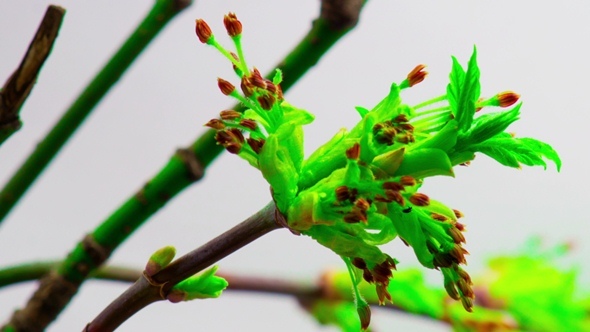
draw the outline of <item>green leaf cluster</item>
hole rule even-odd
[[[443,271],[445,290],[469,311],[473,305],[474,294],[469,276],[459,265],[465,264],[464,227],[457,219],[462,214],[418,191],[427,177],[436,176],[454,176],[453,167],[470,162],[477,153],[484,153],[506,166],[517,167],[522,165],[547,167],[546,160],[553,161],[560,169],[561,161],[550,145],[531,138],[517,138],[504,131],[520,117],[521,103],[508,110],[475,116],[481,108],[507,106],[506,97],[500,102],[499,94],[487,100],[480,100],[480,71],[477,64],[477,53],[475,48],[465,70],[454,56],[446,94],[413,106],[402,103],[401,92],[418,81],[412,75],[423,78],[422,66],[416,67],[401,84],[392,83],[387,96],[372,108],[356,107],[361,120],[350,130],[343,129],[305,160],[303,148],[303,126],[313,121],[313,115],[286,102],[280,90],[281,73],[277,72],[272,81],[263,79],[256,70],[239,72],[243,95],[234,90],[230,95],[243,103],[248,109],[243,114],[208,123],[218,131],[219,143],[246,160],[260,171],[271,187],[273,198],[292,232],[307,235],[342,257],[351,271],[350,277],[357,283],[362,279],[374,284],[379,304],[391,299],[389,287],[396,261],[379,248],[398,237],[413,249],[418,261],[425,267]],[[235,129],[248,134],[247,140]],[[238,67],[247,68],[242,62]]]

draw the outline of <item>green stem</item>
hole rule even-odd
[[[121,77],[130,65],[170,20],[183,9],[190,5],[190,0],[157,0],[152,9],[131,35],[105,66],[82,92],[57,123],[29,156],[0,192],[0,224],[23,195],[94,108],[109,90]]]
[[[179,150],[156,176],[151,180],[137,193],[131,197],[111,215],[96,228],[94,232],[79,243],[58,268],[57,279],[53,274],[45,277],[50,280],[41,283],[42,288],[38,289],[22,311],[28,312],[37,301],[56,302],[52,297],[57,297],[65,306],[74,295],[78,288],[88,275],[95,271],[125,239],[171,199],[192,183],[200,179],[207,166],[222,152],[223,148],[215,143],[215,130],[208,130],[188,148]],[[283,91],[287,91],[299,78],[305,74],[333,44],[355,26],[359,12],[339,12],[339,10],[348,10],[355,7],[331,5],[328,9],[323,8],[319,18],[314,23],[312,28],[304,38],[295,48],[278,66],[284,74],[282,85]],[[33,312],[22,321],[36,321],[38,315],[46,314],[39,312]],[[69,292],[63,292],[64,284],[74,288]],[[55,311],[52,321],[63,307]],[[235,110],[243,110],[243,107],[235,106]],[[274,69],[268,77],[274,76]]]
[[[416,109],[418,109],[435,103],[443,101],[447,99],[447,95],[445,94],[446,95],[442,95],[429,100],[414,106],[413,108]]]

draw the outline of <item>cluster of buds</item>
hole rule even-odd
[[[382,144],[391,145],[395,142],[406,144],[415,142],[415,139],[413,135],[414,130],[414,126],[408,122],[408,117],[404,114],[400,114],[393,119],[378,123],[373,126],[373,134],[377,142]]]
[[[255,165],[255,160],[265,144],[268,133],[273,132],[280,123],[281,118],[276,116],[270,117],[266,113],[274,109],[275,113],[284,113],[280,106],[283,101],[283,95],[280,85],[282,78],[279,71],[272,80],[263,77],[257,68],[248,69],[242,50],[240,39],[241,39],[242,25],[233,12],[225,15],[223,22],[228,35],[233,39],[237,52],[228,51],[217,42],[208,24],[200,19],[196,21],[196,32],[200,42],[213,46],[231,61],[234,70],[240,79],[240,93],[232,83],[222,78],[218,78],[218,87],[223,94],[235,98],[248,109],[247,114],[231,110],[220,111],[220,118],[211,120],[205,125],[217,131],[215,138],[218,144],[224,147],[228,152],[240,155]],[[248,133],[249,138],[244,137],[244,133]],[[262,129],[259,124],[263,123]]]
[[[505,165],[517,167],[520,162],[530,165],[544,165],[543,156],[560,165],[559,157],[547,144],[531,139],[518,139],[505,133],[505,129],[518,118],[520,104],[507,111],[474,117],[477,107],[513,105],[520,96],[510,92],[501,93],[489,99],[478,101],[480,89],[475,49],[466,71],[454,58],[447,93],[412,107],[401,102],[400,92],[423,81],[427,74],[422,64],[414,68],[400,84],[393,83],[387,96],[372,109],[356,108],[362,119],[350,132],[344,129],[304,160],[302,126],[313,122],[313,115],[284,101],[281,86],[282,74],[278,69],[272,80],[264,78],[256,68],[248,69],[240,44],[242,25],[235,15],[230,13],[224,19],[224,24],[237,52],[230,52],[217,43],[208,25],[203,20],[197,20],[197,34],[200,41],[214,47],[230,61],[240,81],[240,89],[224,79],[217,79],[222,94],[235,98],[247,109],[243,113],[232,110],[221,111],[220,118],[208,121],[207,126],[217,131],[215,140],[230,152],[238,155],[260,171],[270,186],[273,199],[288,228],[295,234],[307,235],[342,257],[348,268],[357,300],[357,309],[364,329],[370,321],[370,310],[358,293],[357,275],[375,286],[380,304],[393,300],[387,289],[397,261],[381,251],[380,246],[398,238],[412,248],[418,260],[425,268],[441,270],[447,292],[453,298],[461,301],[467,310],[471,310],[474,296],[469,275],[460,266],[466,264],[464,225],[456,220],[463,215],[419,191],[425,178],[433,176],[453,176],[453,167],[472,161],[475,152],[483,152]]]
[[[356,257],[351,260],[352,265],[363,271],[362,275],[364,280],[369,283],[375,283],[377,295],[379,300],[379,304],[384,305],[386,301],[392,302],[392,297],[388,290],[390,280],[393,276],[392,271],[396,269],[396,261],[386,254],[386,259],[381,263],[370,266],[367,263],[363,258]]]

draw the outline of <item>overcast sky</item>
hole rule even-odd
[[[589,283],[590,230],[588,212],[588,154],[587,139],[590,48],[586,45],[590,30],[587,20],[590,3],[582,0],[565,2],[463,1],[370,1],[363,12],[358,27],[337,44],[286,96],[288,101],[315,114],[316,121],[305,128],[307,154],[343,127],[351,127],[359,120],[354,105],[370,108],[386,94],[392,81],[400,82],[415,65],[425,63],[430,74],[426,81],[402,96],[411,104],[444,93],[453,54],[466,64],[474,44],[478,48],[482,93],[488,96],[508,89],[522,94],[521,119],[509,129],[520,136],[537,138],[552,144],[564,160],[561,174],[552,165],[545,171],[541,168],[507,169],[481,155],[468,168],[457,169],[455,178],[427,179],[423,192],[466,213],[469,270],[474,276],[493,254],[516,252],[531,235],[540,235],[551,245],[570,240],[577,245],[570,259],[581,268],[583,283]],[[204,17],[226,45],[221,17],[229,11],[236,12],[245,27],[243,41],[248,62],[267,72],[299,41],[319,12],[319,1],[257,1],[200,1],[178,16],[160,35],[95,110],[0,227],[0,267],[25,261],[62,258],[80,240],[165,164],[176,148],[188,145],[204,130],[202,125],[233,103],[217,90],[216,77],[233,78],[231,68],[214,50],[199,43],[194,34],[194,19]],[[62,0],[59,4],[68,10],[56,45],[21,113],[24,127],[0,147],[0,186],[5,182],[149,9],[153,1],[114,1],[86,2]],[[204,180],[184,191],[151,219],[115,252],[110,262],[141,268],[151,253],[164,245],[175,245],[181,255],[209,240],[264,206],[270,199],[268,187],[258,172],[237,157],[225,153],[212,164]],[[292,300],[259,295],[227,294],[220,299],[179,304],[157,303],[126,322],[119,331],[160,330],[174,326],[174,331],[254,331],[336,331],[318,327]],[[314,280],[328,267],[344,268],[337,256],[310,240],[282,230],[269,235],[220,262],[222,271]],[[17,66],[50,2],[4,0],[0,2],[0,81],[5,80]],[[126,285],[89,281],[49,331],[78,331],[124,289]],[[384,332],[397,328],[409,331],[435,330],[431,323],[379,311],[374,316],[375,327]],[[0,291],[0,321],[7,320],[12,309],[23,305],[35,286],[31,283]],[[398,268],[418,266],[412,252],[397,240],[386,251],[401,262]],[[441,277],[431,271],[429,279],[442,286]],[[450,330],[435,324],[440,331]]]

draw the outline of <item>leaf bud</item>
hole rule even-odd
[[[176,253],[176,249],[172,246],[167,246],[157,250],[151,255],[145,267],[145,272],[148,276],[152,276],[160,271],[168,265],[173,259]]]

